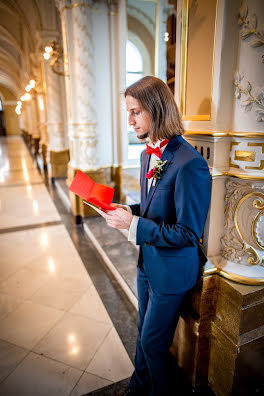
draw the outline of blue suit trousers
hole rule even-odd
[[[164,294],[156,292],[152,290],[144,270],[144,262],[142,267],[138,269],[137,279],[139,308],[138,319],[138,334],[135,361],[135,369],[130,381],[130,389],[146,396],[163,396],[172,395],[170,388],[171,382],[169,366],[169,349],[172,343],[179,316],[180,308],[186,293],[178,294]]]

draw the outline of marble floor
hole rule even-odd
[[[0,138],[0,319],[0,395],[40,396],[45,395],[60,396],[79,396],[101,389],[125,379],[130,376],[133,370],[131,359],[124,344],[122,335],[122,325],[118,321],[118,312],[112,312],[115,305],[111,304],[111,316],[105,305],[107,291],[102,283],[108,281],[93,271],[99,260],[90,249],[91,245],[86,241],[76,242],[62,218],[36,166],[35,162],[21,138],[17,136],[8,138]],[[85,254],[79,254],[85,245]],[[76,247],[79,242],[80,252]],[[101,287],[102,293],[97,294]]]

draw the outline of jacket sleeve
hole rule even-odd
[[[133,215],[140,216],[140,204],[134,204],[129,206],[132,211],[132,213]]]
[[[175,205],[176,215],[176,224],[167,224],[163,222],[159,223],[147,218],[140,217],[138,222],[136,243],[139,245],[149,244],[158,247],[166,247],[179,248],[197,246],[202,235],[209,207],[211,194],[211,182],[209,170],[207,164],[204,159],[194,158],[179,169],[176,179],[174,191],[174,202],[168,202],[168,205],[172,204]]]

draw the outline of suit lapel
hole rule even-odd
[[[141,201],[143,204],[143,208],[147,197],[147,183],[148,179],[146,178],[146,174],[148,171],[150,159],[150,156],[145,152],[143,153],[144,157],[142,159],[142,182],[141,188],[142,190]]]
[[[147,209],[156,190],[157,189],[160,182],[170,163],[173,157],[173,153],[169,150],[167,150],[168,145],[161,156],[161,160],[163,161],[167,160],[167,161],[161,173],[161,179],[158,179],[155,186],[153,186],[153,182],[148,193],[147,198],[143,207],[143,216]],[[147,187],[147,179],[145,178],[146,179],[145,184]]]

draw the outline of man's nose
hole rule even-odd
[[[132,116],[130,114],[128,117],[128,121],[129,125],[133,125],[134,124],[134,120]]]

